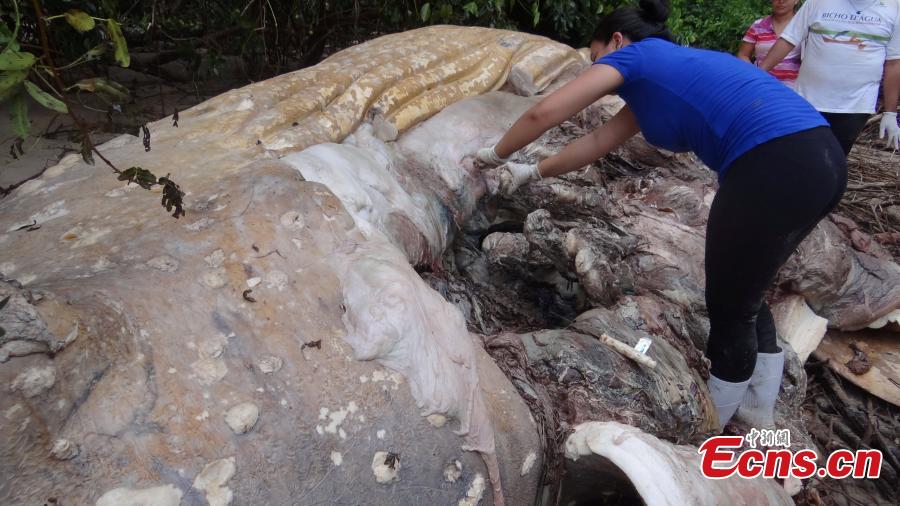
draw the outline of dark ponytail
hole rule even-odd
[[[619,32],[628,37],[633,43],[648,38],[658,38],[673,42],[674,37],[665,24],[669,14],[668,4],[667,0],[640,0],[638,8],[631,6],[618,8],[610,14],[601,19],[593,35],[592,40],[608,43],[615,32]]]

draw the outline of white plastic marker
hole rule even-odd
[[[640,338],[638,342],[634,347],[637,352],[643,355],[647,355],[647,353],[652,343],[652,341],[648,338]]]

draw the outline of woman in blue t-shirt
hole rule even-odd
[[[706,353],[711,362],[709,387],[722,427],[734,414],[756,427],[773,425],[773,410],[783,371],[783,351],[777,346],[773,317],[763,298],[777,272],[808,233],[839,202],[846,185],[846,166],[843,151],[820,114],[806,101],[765,72],[724,53],[677,46],[666,26],[668,6],[660,0],[642,0],[639,7],[622,7],[601,20],[590,45],[595,65],[527,111],[494,146],[480,150],[475,157],[487,166],[496,166],[544,133],[607,94],[618,93],[627,104],[613,119],[537,165],[506,163],[500,174],[501,191],[509,194],[523,184],[544,177],[557,176],[593,163],[639,132],[652,144],[676,152],[692,151],[719,175],[720,188],[711,206],[707,227],[705,262],[707,306],[711,325]]]

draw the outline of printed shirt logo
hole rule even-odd
[[[889,26],[888,28],[881,16],[873,14],[861,14],[842,12],[823,12],[820,17],[820,21],[815,22],[809,29],[810,33],[819,35],[824,43],[854,46],[861,50],[871,47],[885,47],[891,39]],[[859,29],[843,29],[848,25],[858,25]],[[881,35],[870,31],[882,31]],[[836,30],[836,25],[840,27]]]

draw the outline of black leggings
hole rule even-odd
[[[706,299],[711,326],[707,349],[712,374],[725,381],[738,382],[749,379],[754,371],[757,352],[777,353],[774,321],[764,298],[778,271],[817,223],[837,205],[845,189],[847,173],[845,157],[841,147],[829,128],[819,127],[771,140],[750,150],[732,164],[721,183],[710,210],[706,239],[705,267],[706,277]]]
[[[843,149],[845,156],[849,155],[853,145],[864,128],[871,115],[863,113],[821,113],[824,118],[828,121],[832,131]]]

